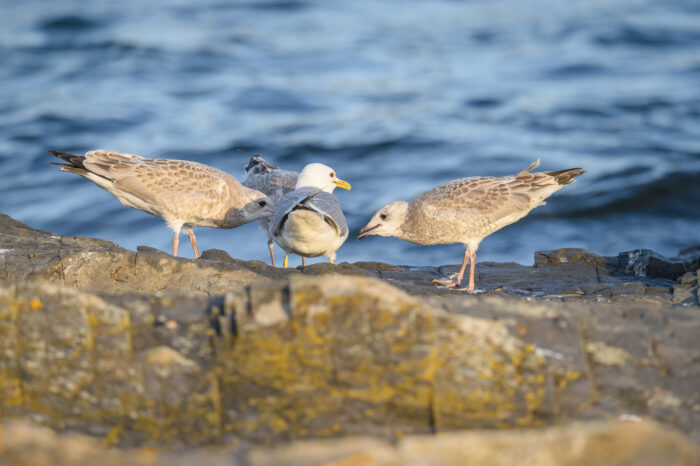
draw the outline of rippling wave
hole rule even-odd
[[[324,161],[353,184],[353,191],[338,194],[352,229],[357,230],[380,205],[396,199],[408,199],[422,191],[460,176],[512,174],[541,157],[544,171],[580,166],[589,171],[523,220],[483,241],[480,259],[530,263],[535,249],[582,246],[606,255],[633,248],[651,248],[668,255],[700,241],[700,22],[700,8],[692,1],[593,0],[576,5],[550,1],[405,2],[400,9],[393,2],[235,1],[91,3],[68,1],[11,2],[0,7],[0,89],[0,210],[38,228],[63,234],[104,237],[131,249],[142,243],[169,251],[170,233],[160,220],[126,207],[87,181],[51,167],[48,148],[77,152],[98,148],[200,161],[241,177],[246,158],[237,148],[259,153],[283,167],[298,170],[310,161]],[[461,246],[421,247],[393,239],[372,238],[359,243],[351,238],[339,252],[339,260],[378,260],[412,265],[459,261]],[[221,248],[243,259],[266,259],[265,241],[255,224],[231,231],[199,229],[200,246]]]

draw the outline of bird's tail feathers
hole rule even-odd
[[[88,173],[89,173],[87,169],[77,167],[72,165],[59,163],[50,163],[51,165],[55,165],[60,167],[61,171],[79,174],[84,176]]]
[[[246,176],[254,175],[258,175],[270,173],[278,169],[278,167],[268,162],[259,155],[255,154],[250,154],[250,159],[244,170]]]
[[[586,173],[586,170],[579,168],[569,168],[571,169],[558,170],[560,171],[545,172],[546,174],[555,178],[559,185],[564,185],[569,184],[575,181],[574,178],[583,174]]]
[[[50,150],[49,153],[68,163],[70,167],[71,166],[77,168],[85,169],[83,163],[86,157],[79,155],[58,151],[54,151]],[[57,163],[51,163],[55,165],[66,166],[65,164]]]
[[[68,163],[56,163],[50,162],[50,164],[59,166],[63,172],[64,171],[83,175],[89,171],[85,168],[84,163],[86,157],[79,155],[58,151],[51,151],[50,149],[49,153],[57,157],[63,161]]]

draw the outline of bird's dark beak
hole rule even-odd
[[[357,237],[358,240],[363,238],[372,234],[371,232],[377,228],[381,226],[381,224],[377,224],[371,227],[368,225],[364,227],[358,232]]]

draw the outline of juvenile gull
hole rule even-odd
[[[104,150],[89,151],[83,156],[55,151],[48,152],[67,163],[57,163],[63,171],[76,173],[92,181],[113,195],[123,204],[162,218],[174,232],[173,241],[173,256],[177,256],[180,229],[186,227],[196,257],[200,257],[192,226],[206,226],[218,228],[232,228],[273,214],[273,210],[268,199],[263,193],[243,186],[232,176],[222,171],[196,162],[176,160],[147,158],[136,155]]]
[[[277,206],[269,228],[269,233],[274,241],[286,252],[283,267],[288,267],[288,254],[294,253],[304,257],[316,257],[322,255],[328,257],[330,262],[334,263],[336,250],[343,244],[348,235],[348,227],[338,200],[332,193],[336,187],[350,190],[350,184],[337,178],[334,170],[323,164],[313,163],[304,167],[298,178],[294,191],[283,195]]]
[[[257,190],[268,196],[273,209],[277,206],[282,196],[294,190],[299,174],[295,172],[288,171],[271,164],[258,155],[252,155],[249,162],[245,168],[245,178],[242,183],[246,187]],[[275,264],[274,251],[274,243],[269,228],[272,220],[270,216],[258,220],[258,222],[267,234],[268,238],[268,248],[270,253],[271,263],[274,268]],[[305,265],[305,259],[302,255],[302,266]]]
[[[565,185],[573,182],[576,177],[586,172],[581,167],[557,171],[529,173],[539,165],[539,159],[526,169],[514,176],[500,177],[472,177],[455,180],[418,195],[411,202],[397,201],[385,205],[376,212],[368,224],[359,231],[358,240],[370,235],[392,236],[422,245],[463,243],[467,249],[456,280],[433,280],[442,285],[452,287],[460,287],[468,261],[470,264],[470,274],[467,290],[473,292],[476,252],[482,239],[500,229],[524,217],[534,208],[545,204],[544,200]]]

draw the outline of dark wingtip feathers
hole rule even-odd
[[[256,175],[270,173],[280,168],[270,163],[265,160],[259,155],[251,155],[250,161],[245,168],[245,173],[248,175]]]
[[[59,151],[49,150],[48,152],[53,155],[57,157],[65,160],[68,157],[80,157],[75,154]]]
[[[585,169],[579,168],[569,168],[571,169],[559,170],[561,171],[545,172],[549,175],[554,177],[560,185],[564,185],[569,184],[576,180],[573,179],[587,172]]]
[[[53,155],[66,162],[72,167],[83,169],[85,168],[83,164],[85,157],[79,155],[58,151],[49,150],[48,152]],[[67,165],[61,164],[51,163],[57,165],[65,166]]]

